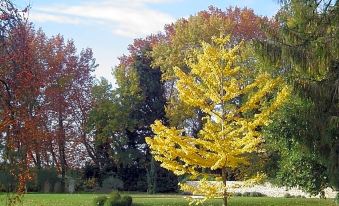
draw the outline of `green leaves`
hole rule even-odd
[[[338,3],[329,0],[313,1],[306,1],[291,0],[287,1],[283,1],[283,5],[276,17],[278,26],[267,33],[269,40],[258,42],[257,45],[258,52],[269,66],[270,73],[281,74],[293,87],[296,94],[289,107],[284,107],[279,115],[271,128],[271,137],[276,136],[275,143],[282,147],[278,149],[282,154],[284,145],[283,141],[287,141],[287,145],[292,150],[284,151],[291,155],[297,148],[289,146],[294,142],[298,143],[305,153],[310,157],[317,156],[308,162],[314,167],[323,167],[327,169],[321,171],[329,178],[318,178],[322,186],[328,183],[335,188],[339,188],[339,165],[337,161],[339,157],[338,149],[339,145],[338,132],[338,125],[335,120],[338,116],[339,106],[338,102],[339,98],[338,88],[339,76],[339,57],[338,36],[338,22],[339,16],[338,7]],[[312,181],[305,173],[300,173],[305,175],[305,179],[300,181],[300,186],[304,186],[306,190],[314,189],[319,191],[322,187],[312,187],[308,184],[304,184],[306,180]],[[309,174],[318,175],[309,170]],[[290,173],[296,177],[299,173]],[[289,156],[281,154],[284,158]]]

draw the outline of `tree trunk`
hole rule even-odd
[[[65,132],[63,122],[62,114],[60,112],[59,115],[59,134],[58,141],[59,153],[61,169],[61,192],[65,192],[65,187],[66,171],[67,167],[65,151]]]
[[[223,195],[223,206],[227,206],[227,190],[226,185],[227,187],[226,183],[227,185],[227,172],[225,167],[223,167],[222,170],[222,179],[224,188]]]
[[[224,121],[226,117],[225,114],[225,105],[224,98],[225,94],[224,87],[224,74],[222,71],[221,76],[221,86],[220,91],[221,95],[221,124],[222,140],[224,140],[226,138],[224,134]],[[227,172],[225,164],[222,168],[222,179],[224,188],[223,195],[223,206],[227,206],[227,190],[226,186],[227,182]],[[224,67],[225,63],[224,61],[221,61],[221,66]]]
[[[147,169],[147,192],[150,194],[155,194],[156,192],[156,182],[157,176],[156,167],[156,163],[153,157],[152,156],[150,162],[149,167],[151,168]]]

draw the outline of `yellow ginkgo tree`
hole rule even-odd
[[[188,175],[192,177],[198,177],[207,171],[220,171],[221,184],[204,184],[204,180],[198,186],[181,185],[183,190],[195,188],[197,192],[205,194],[207,198],[222,196],[225,205],[227,205],[227,189],[226,185],[227,175],[227,168],[232,169],[248,163],[246,154],[256,151],[262,139],[259,127],[269,124],[271,115],[284,101],[289,94],[289,90],[280,78],[274,78],[265,73],[253,77],[254,69],[249,66],[241,52],[244,47],[240,44],[232,47],[228,44],[229,37],[214,38],[213,44],[203,43],[202,50],[195,51],[195,57],[186,60],[191,72],[184,73],[180,68],[175,68],[175,74],[178,79],[176,84],[180,98],[185,103],[201,109],[205,114],[205,123],[197,137],[188,136],[184,130],[165,126],[161,121],[156,121],[152,126],[155,136],[146,138],[146,142],[150,147],[155,159],[161,162],[161,166],[172,171],[177,175]]]

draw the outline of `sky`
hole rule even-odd
[[[67,39],[73,39],[79,51],[83,48],[92,48],[96,62],[99,66],[94,73],[98,77],[104,77],[114,84],[114,79],[112,75],[112,70],[118,63],[118,57],[127,54],[127,46],[132,43],[134,38],[140,38],[163,31],[164,25],[174,22],[179,18],[186,17],[193,15],[202,10],[206,10],[210,5],[223,9],[233,6],[252,8],[258,15],[273,16],[277,11],[279,7],[276,0],[173,0],[56,0],[15,0],[14,2],[20,9],[29,3],[31,7],[29,14],[29,18],[37,28],[41,28],[49,36],[61,34]]]

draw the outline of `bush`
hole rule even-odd
[[[34,172],[36,172],[36,182],[38,189],[39,192],[43,192],[47,193],[52,191],[53,187],[53,185],[57,183],[59,180],[56,168],[47,168],[45,169],[38,169]],[[47,183],[49,186],[49,188],[46,188]]]
[[[109,194],[109,198],[116,200],[120,200],[121,198],[121,196],[118,192],[114,191]]]
[[[242,195],[242,193],[238,192],[234,193],[233,192],[233,196],[237,197],[241,197]]]
[[[106,202],[107,198],[106,196],[99,196],[95,198],[93,202],[94,204],[94,206],[104,206],[105,202]]]
[[[15,191],[15,188],[17,184],[17,182],[16,178],[12,175],[11,175],[9,171],[6,170],[1,167],[0,168],[0,192],[10,192]]]
[[[265,197],[266,195],[262,193],[258,192],[251,192],[250,195],[252,197]]]
[[[156,170],[157,175],[156,179],[157,183],[155,190],[155,192],[160,193],[170,193],[177,192],[179,191],[178,184],[178,177],[175,175],[170,171],[159,166],[157,162],[156,164],[157,166]]]
[[[335,198],[335,201],[336,205],[339,205],[339,192],[337,192],[337,194]]]
[[[124,206],[121,204],[121,200],[120,195],[118,199],[117,197],[119,196],[112,196],[107,198],[105,203],[104,206]]]
[[[107,196],[100,196],[94,199],[94,206],[131,206],[132,204],[132,197],[128,196],[125,196],[121,197],[121,195],[117,192],[113,192],[109,194],[107,198]]]
[[[283,196],[286,198],[293,198],[296,197],[292,195],[288,193],[287,193]]]
[[[103,189],[112,190],[112,189],[115,190],[122,190],[124,188],[124,184],[122,180],[113,176],[111,176],[106,178],[105,178],[102,183],[102,187]]]
[[[188,191],[180,191],[180,194],[183,195],[193,195],[193,193]]]
[[[242,196],[247,197],[265,197],[266,195],[262,193],[258,192],[244,192],[242,195]],[[241,197],[241,192],[240,195]]]
[[[121,199],[121,200],[124,204],[124,206],[131,206],[132,204],[132,197],[130,196],[123,196]]]
[[[88,179],[87,179],[83,182],[84,190],[87,191],[92,191],[98,186],[97,179],[95,178],[90,178]]]

